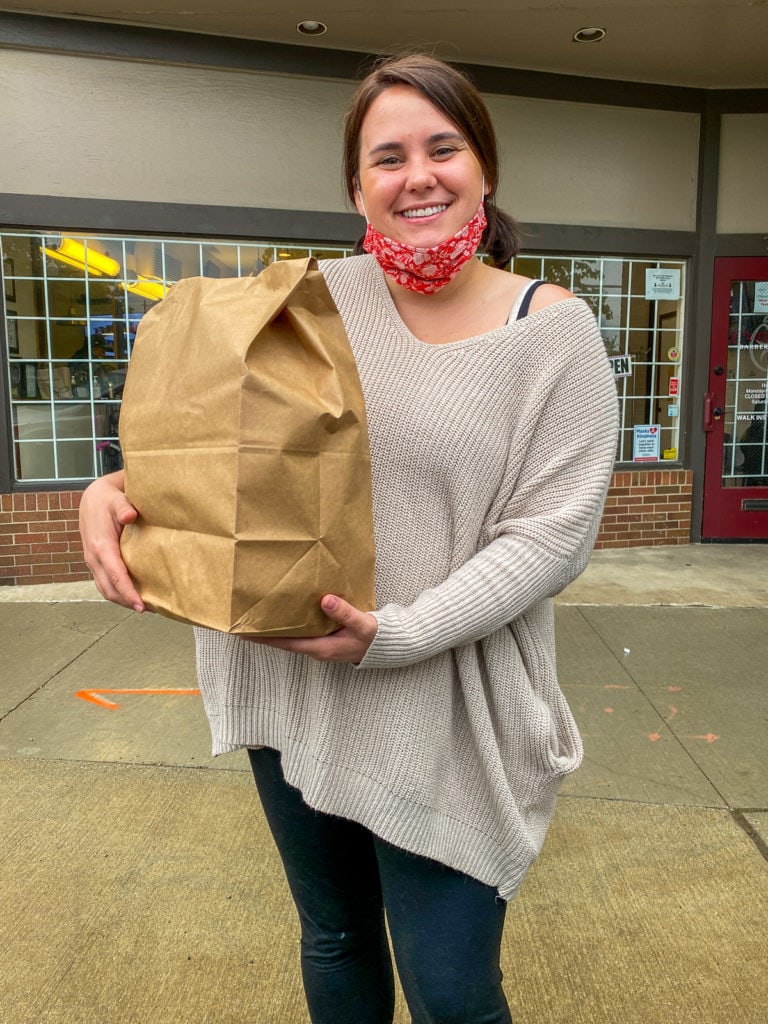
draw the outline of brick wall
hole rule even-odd
[[[0,497],[0,585],[70,582],[90,578],[84,562],[78,532],[78,509],[81,491],[5,494]]]
[[[0,496],[0,585],[36,584],[85,580],[89,578],[80,547],[77,519],[80,491],[7,494]],[[689,470],[621,471],[614,473],[596,546],[600,548],[682,544],[690,542],[692,475]]]
[[[669,469],[668,470],[618,471],[613,476],[596,545],[597,548],[609,548],[690,543],[693,475],[691,470]]]

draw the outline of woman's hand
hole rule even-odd
[[[120,553],[119,540],[124,526],[134,521],[138,514],[136,509],[126,498],[124,492],[124,473],[120,471],[97,479],[87,487],[82,496],[79,511],[80,531],[86,563],[92,574],[99,592],[108,600],[140,612],[144,611],[145,607],[129,575]]]
[[[327,595],[321,600],[321,609],[341,627],[327,636],[313,638],[243,636],[243,639],[288,651],[306,655],[317,660],[359,663],[365,655],[378,629],[377,619],[372,614],[360,611],[339,597]]]

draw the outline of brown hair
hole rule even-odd
[[[496,207],[495,198],[499,177],[499,166],[496,136],[487,107],[473,83],[458,69],[426,54],[417,53],[396,57],[382,58],[361,83],[353,97],[345,117],[343,174],[347,195],[353,200],[359,171],[360,139],[363,121],[373,101],[388,88],[395,85],[407,85],[414,88],[456,125],[480,163],[489,192],[485,200],[487,224],[480,246],[496,267],[504,267],[519,250],[521,230],[514,219]],[[361,241],[357,243],[355,252],[363,252]]]

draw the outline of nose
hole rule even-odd
[[[427,190],[432,188],[436,185],[437,181],[434,171],[428,159],[422,158],[413,158],[409,163],[407,168],[406,187],[410,191],[419,192]]]

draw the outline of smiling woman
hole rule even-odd
[[[479,161],[461,134],[426,98],[410,86],[393,86],[373,102],[366,117],[360,143],[361,154],[354,197],[359,211],[369,221],[363,247],[375,256],[382,267],[397,284],[423,294],[434,293],[449,283],[475,254],[487,223],[483,204],[486,188]]]
[[[373,72],[356,96],[346,117],[345,158],[346,186],[360,213],[367,218],[367,230],[356,251],[372,253],[381,268],[399,315],[418,339],[431,344],[452,342],[496,328],[504,323],[526,279],[501,272],[518,250],[519,238],[517,223],[496,207],[494,197],[499,177],[497,145],[489,114],[478,92],[460,72],[431,58],[417,55],[384,62]],[[533,310],[569,295],[565,290],[547,284],[533,297]],[[435,295],[429,307],[417,301],[417,295]],[[487,254],[485,264],[473,258],[480,248]]]
[[[217,754],[246,747],[264,809],[282,859],[302,927],[302,973],[312,1024],[392,1024],[394,988],[386,921],[410,1014],[418,1023],[511,1024],[498,963],[506,902],[514,897],[544,841],[561,779],[581,763],[579,730],[557,682],[552,598],[584,569],[597,533],[616,446],[616,390],[597,326],[588,305],[565,288],[502,270],[518,250],[516,223],[494,205],[499,172],[493,130],[480,94],[462,74],[429,56],[384,61],[359,87],[346,121],[345,185],[369,221],[361,255],[319,264],[348,334],[363,389],[370,440],[376,551],[376,608],[357,608],[319,584],[315,598],[338,627],[330,636],[258,638],[195,629],[199,680]],[[124,478],[119,473],[92,484],[82,496],[81,517],[85,553],[103,596],[141,611],[143,603],[119,555],[119,530],[138,515],[123,495]]]
[[[360,154],[355,195],[358,208],[378,230],[425,247],[434,246],[464,226],[482,203],[485,191],[484,178],[479,161],[463,137],[445,116],[414,88],[400,85],[390,88],[372,103],[364,122],[360,140]]]
[[[376,157],[398,168],[404,155],[396,148],[404,142],[401,133],[403,125],[410,122],[390,117],[391,136],[384,130],[377,140],[371,140],[376,153],[366,152],[366,142],[363,136],[363,121],[368,135],[386,128],[384,113],[372,110],[377,99],[384,91],[389,92],[387,110],[394,110],[396,100],[402,102],[404,116],[409,104],[419,108],[434,126],[434,138],[427,133],[427,148],[437,162],[452,159],[454,152],[467,153],[473,157],[480,171],[474,202],[482,199],[488,224],[481,237],[481,247],[496,267],[506,266],[519,247],[519,229],[516,220],[496,208],[495,196],[499,180],[498,149],[495,134],[488,110],[479,95],[460,72],[450,66],[420,55],[381,62],[358,90],[346,116],[343,170],[345,189],[359,209],[361,179],[364,166]],[[364,251],[360,240],[357,251]]]

